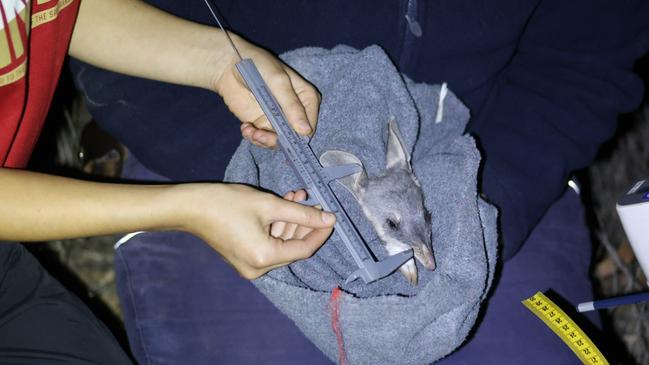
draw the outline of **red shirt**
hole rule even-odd
[[[0,166],[21,168],[26,165],[39,135],[56,87],[64,58],[67,52],[80,0],[0,0]]]

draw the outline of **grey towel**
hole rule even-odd
[[[405,143],[412,150],[412,167],[424,191],[426,208],[432,213],[433,248],[438,266],[432,273],[419,266],[419,286],[413,286],[398,273],[368,285],[359,280],[344,286],[344,281],[356,267],[344,245],[334,233],[327,243],[311,258],[271,272],[255,281],[255,285],[313,341],[331,360],[338,361],[343,355],[349,364],[427,364],[447,355],[461,344],[474,324],[481,303],[491,285],[496,259],[496,209],[481,200],[477,193],[477,178],[480,156],[473,138],[463,133],[469,117],[468,109],[450,92],[440,101],[440,87],[414,83],[401,75],[381,48],[373,46],[360,51],[344,46],[332,49],[306,48],[286,53],[281,57],[322,92],[322,103],[317,131],[310,144],[317,156],[332,148],[355,154],[364,164],[370,176],[379,174],[385,167],[387,124],[390,116],[396,117]],[[233,156],[226,172],[226,180],[261,186],[280,194],[302,187],[287,164],[281,151],[258,148],[244,141]],[[354,199],[339,183],[332,183],[334,191],[374,253],[382,259],[386,254],[373,230]],[[341,286],[343,293],[334,304],[337,310],[338,338],[332,327],[331,290]]]

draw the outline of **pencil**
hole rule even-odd
[[[649,292],[643,292],[639,293],[616,297],[599,300],[591,301],[578,304],[577,309],[578,312],[583,312],[590,311],[607,308],[615,307],[620,305],[638,303],[638,302],[649,301]]]

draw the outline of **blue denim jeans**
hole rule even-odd
[[[153,233],[135,235],[116,250],[116,270],[119,292],[132,350],[140,363],[151,364],[332,364],[315,346],[248,281],[242,278],[210,247],[191,235],[177,232]],[[464,345],[438,363],[445,364],[576,364],[579,360],[553,333],[520,302],[538,291],[551,290],[571,304],[592,299],[592,287],[588,274],[591,257],[591,243],[580,198],[569,189],[550,209],[517,255],[502,265],[495,280],[494,289],[486,302],[475,330]],[[134,161],[130,160],[125,167],[125,177],[142,180],[162,180]],[[573,317],[596,341],[598,318],[593,312],[589,318],[571,313]]]

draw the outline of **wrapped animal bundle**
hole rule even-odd
[[[284,60],[318,88],[322,95],[319,123],[309,144],[323,164],[356,163],[363,165],[362,172],[332,183],[334,193],[378,260],[409,247],[414,249],[416,259],[409,262],[397,273],[370,284],[358,280],[345,285],[345,279],[357,268],[345,246],[334,233],[313,257],[270,272],[255,281],[256,287],[285,314],[332,360],[352,364],[429,364],[445,356],[462,344],[474,324],[492,281],[497,256],[496,209],[481,199],[476,188],[480,156],[472,137],[464,133],[469,117],[468,109],[445,87],[415,83],[400,74],[381,48],[373,46],[360,51],[343,46],[332,49],[304,48],[282,55]],[[225,180],[259,186],[281,195],[288,191],[303,188],[280,150],[261,149],[243,140],[228,166]]]

